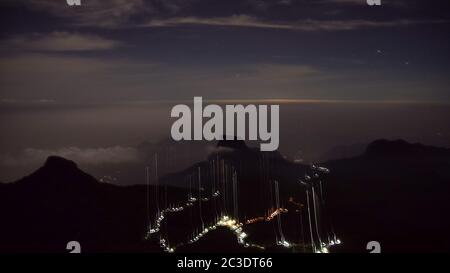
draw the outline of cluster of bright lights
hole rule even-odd
[[[338,245],[342,244],[340,243],[342,242],[338,239],[334,239],[336,240],[331,240],[328,244],[322,243],[321,248],[315,250],[315,253],[329,253],[329,249],[327,249],[331,246]]]
[[[329,246],[332,246],[341,244],[341,241],[338,239],[334,240],[331,240],[329,244]]]
[[[216,223],[203,228],[203,230],[189,240],[188,244],[194,244],[211,231],[215,230],[219,227],[225,227],[234,232],[237,238],[238,243],[246,247],[256,247],[263,250],[266,249],[262,246],[246,242],[248,234],[243,231],[243,224],[228,216],[222,216]],[[160,232],[162,222],[165,218],[165,213],[176,213],[182,211],[187,207],[192,207],[196,201],[200,203],[208,201],[211,199],[206,197],[197,199],[197,198],[190,196],[184,206],[170,207],[163,210],[157,214],[157,218],[153,227],[149,229],[145,239],[147,239],[153,234]],[[284,208],[277,208],[267,216],[262,216],[247,220],[244,224],[252,224],[257,222],[270,221],[279,216],[280,218],[282,213],[286,213],[289,211]],[[314,253],[329,253],[329,247],[341,244],[340,240],[335,237],[327,243],[321,243],[319,248],[314,247]],[[174,252],[177,246],[173,246],[171,247],[166,239],[160,237],[160,247],[166,252],[170,253]],[[289,242],[283,238],[275,243],[276,245],[287,248],[292,248],[295,244]],[[312,169],[323,173],[327,173],[330,171],[326,168],[314,166],[313,164]],[[300,207],[304,205],[295,202],[292,196],[288,201]],[[216,191],[212,194],[211,198],[215,198],[220,195],[220,191]],[[305,181],[311,180],[311,176],[305,175]],[[319,175],[316,173],[312,176],[317,178]],[[301,181],[300,181],[302,183],[306,183]]]
[[[288,211],[288,210],[283,208],[279,208],[277,209],[269,215],[266,219],[266,221],[270,221],[276,217],[278,215],[282,213],[287,213]]]
[[[231,218],[228,216],[223,216],[221,219],[214,224],[210,226],[205,228],[188,242],[190,244],[197,242],[199,240],[208,233],[213,230],[217,229],[217,227],[225,227],[229,229],[234,232],[237,238],[239,244],[244,245],[244,247],[248,247],[251,245],[247,243],[246,244],[245,239],[248,235],[244,232],[242,228],[242,224],[237,222],[236,220]]]
[[[270,216],[264,217],[258,217],[250,219],[245,222],[247,224],[252,224],[258,222],[266,221],[270,221],[272,220],[278,215],[282,213],[287,213],[288,211],[287,209],[283,208],[278,208],[269,215]]]
[[[165,239],[161,238],[160,241],[160,245],[164,250],[166,252],[173,253],[175,250],[175,248],[170,247],[167,243]]]
[[[176,212],[183,211],[185,207],[181,206],[177,206],[179,207],[171,207],[161,211],[159,215],[156,220],[154,227],[150,229],[146,237],[147,238],[152,234],[156,233],[160,231],[161,224],[162,222],[165,218],[165,213]]]
[[[246,221],[246,224],[251,224],[264,221],[266,220],[266,217],[264,217],[260,216],[262,217],[253,218]]]
[[[184,207],[180,206],[178,207],[172,207],[165,210],[168,212],[176,212],[183,211],[184,209]]]
[[[237,237],[238,241],[238,243],[245,246],[246,247],[250,246],[249,244],[245,242],[245,239],[248,235],[243,231],[242,227],[242,223],[237,223],[236,219],[232,219],[228,216],[223,216],[221,220],[217,223],[218,226],[222,226],[226,227],[232,231],[234,232]]]
[[[320,249],[318,249],[314,252],[317,253],[329,253],[329,251],[327,247],[323,247]]]
[[[203,230],[190,240],[187,242],[190,244],[196,243],[198,241],[204,236],[210,232],[217,229],[217,227],[225,227],[229,229],[234,232],[237,238],[239,244],[243,245],[245,247],[250,247],[250,246],[259,248],[263,250],[266,248],[255,244],[251,244],[245,241],[248,236],[248,234],[243,231],[243,224],[238,222],[234,219],[227,216],[223,216],[214,224],[204,228]],[[324,243],[321,244],[320,248],[315,249],[314,253],[329,253],[329,247],[332,246],[341,244],[340,240],[336,238],[336,239],[330,241],[328,244]],[[175,251],[175,247],[170,247],[165,239],[161,237],[160,242],[160,247],[164,249],[165,252],[171,253]],[[162,213],[158,218],[156,222],[157,228],[151,229],[149,233],[154,233],[159,232],[159,228],[162,220],[164,220],[164,214]],[[277,241],[277,245],[287,248],[291,248],[295,245],[284,239]],[[280,213],[286,211],[284,208],[279,208],[271,214],[272,218],[271,219]],[[264,219],[270,218],[268,217],[261,217]]]
[[[290,248],[292,246],[291,243],[290,243],[287,241],[283,239],[283,240],[278,241],[277,244],[280,246],[287,247],[285,248]]]
[[[236,224],[236,220],[232,219],[228,216],[223,216],[218,222],[217,224],[220,226],[224,226],[232,228],[236,228],[239,226],[237,225]]]
[[[163,210],[160,214],[158,218],[156,220],[154,227],[149,230],[147,235],[146,238],[147,238],[152,234],[156,233],[160,231],[161,222],[163,221],[165,217],[164,214],[165,210]]]
[[[153,228],[150,228],[146,236],[146,240],[153,234],[158,233],[160,230],[162,221],[165,219],[165,213],[174,213],[182,211],[186,208],[182,206],[177,207],[170,207],[163,210],[159,213],[159,215],[156,220]],[[192,243],[197,241],[211,230],[216,230],[217,224],[204,229],[204,230],[188,242]],[[175,248],[169,246],[164,238],[160,238],[160,246],[167,252],[174,252]],[[185,205],[187,207],[191,207],[198,199],[191,196],[188,200]],[[213,193],[213,198],[218,197],[220,194],[219,190]],[[209,198],[203,198],[198,201],[204,202],[209,201]]]
[[[197,242],[201,238],[211,231],[216,229],[218,227],[215,225],[213,225],[203,229],[200,233],[195,236],[190,240],[187,242],[190,244]]]

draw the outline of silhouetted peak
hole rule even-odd
[[[71,170],[78,169],[77,164],[74,162],[58,156],[49,156],[46,161],[44,165],[45,168],[63,170]]]
[[[448,152],[446,149],[429,146],[424,145],[419,143],[412,144],[407,142],[403,140],[387,140],[383,139],[381,140],[377,140],[368,145],[366,150],[365,155],[370,156],[409,156],[414,155],[439,154]]]
[[[227,136],[223,135],[223,140],[221,140],[217,143],[217,147],[223,147],[230,148],[238,150],[244,150],[248,149],[248,148],[244,140],[241,140],[236,137],[238,136],[234,136],[232,140],[227,139]]]
[[[62,185],[67,186],[72,185],[77,186],[83,184],[88,184],[97,183],[96,179],[90,175],[84,172],[78,168],[76,163],[70,160],[57,156],[49,156],[46,161],[43,167],[40,168],[30,175],[18,181],[19,182],[24,181],[22,182],[38,185]]]

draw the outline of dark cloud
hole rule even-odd
[[[53,52],[87,51],[108,50],[116,48],[120,46],[122,42],[103,38],[97,35],[83,34],[56,31],[49,33],[38,33],[14,35],[0,42],[0,49],[11,51],[11,50],[22,51],[31,51],[44,52],[48,51]]]
[[[145,27],[170,27],[188,25],[224,26],[229,27],[267,28],[268,29],[282,29],[304,31],[336,31],[353,30],[365,28],[398,27],[420,24],[445,24],[449,22],[445,20],[418,21],[410,20],[379,21],[361,20],[310,20],[283,22],[276,22],[264,21],[252,16],[242,15],[233,15],[228,17],[212,17],[208,18],[194,17],[179,17],[163,19],[155,19],[141,25]]]
[[[17,6],[65,20],[67,25],[108,28],[140,26],[144,22],[165,20],[170,21],[179,21],[185,18],[197,18],[197,20],[211,20],[211,18],[233,18],[233,16],[245,16],[259,22],[264,22],[267,26],[284,24],[291,26],[290,22],[295,22],[308,20],[313,21],[323,21],[323,25],[330,21],[350,21],[363,20],[372,22],[387,23],[394,21],[411,21],[448,20],[450,16],[448,12],[450,5],[448,1],[438,0],[432,2],[417,0],[384,0],[381,7],[371,7],[367,5],[365,0],[320,0],[316,1],[300,0],[230,0],[226,1],[218,0],[152,0],[148,1],[140,0],[95,0],[85,1],[81,7],[68,7],[64,1],[42,0],[31,1],[18,0],[2,2],[3,7]]]

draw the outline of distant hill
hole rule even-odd
[[[14,183],[2,185],[0,192],[0,213],[2,220],[0,227],[0,252],[65,252],[67,242],[72,240],[79,241],[82,246],[82,250],[87,252],[142,251],[151,250],[151,247],[142,245],[146,217],[145,210],[145,187],[141,186],[121,187],[100,183],[93,177],[80,170],[74,162],[58,157],[49,157],[43,167]]]
[[[369,145],[361,156],[322,163],[332,171],[324,181],[327,215],[331,215],[336,233],[344,243],[332,251],[366,252],[365,247],[368,241],[379,241],[384,252],[425,252],[450,251],[450,221],[447,216],[450,208],[448,197],[450,190],[450,150],[446,149],[408,143],[404,141],[377,140]],[[42,168],[14,183],[0,184],[0,213],[2,220],[0,227],[0,252],[66,252],[65,248],[68,241],[80,241],[83,252],[149,252],[162,251],[157,242],[143,240],[147,230],[147,186],[143,185],[123,187],[98,182],[95,178],[79,169],[74,162],[58,157],[49,157]],[[286,199],[300,191],[299,179],[307,174],[312,175],[310,167],[288,161],[278,152],[264,153],[246,146],[240,141],[220,142],[207,161],[197,163],[183,171],[162,177],[158,189],[160,204],[170,205],[185,200],[190,195],[196,197],[201,191],[203,198],[214,192],[211,181],[220,182],[225,169],[229,180],[235,171],[240,184],[238,195],[239,201],[239,214],[244,220],[258,215],[271,203],[274,180],[279,181],[281,203],[294,213],[297,208]],[[208,251],[255,251],[236,244],[234,235],[225,230],[217,230],[201,239],[198,244],[181,246],[179,250],[185,252]],[[171,224],[168,232],[185,236],[190,234],[188,222],[189,216],[198,212],[198,204],[175,217],[168,217]],[[250,237],[263,242],[274,242],[272,223],[264,227],[250,226]],[[283,227],[285,235],[300,241],[292,235],[298,233],[298,215],[283,217]],[[209,207],[207,201],[203,207],[204,219],[214,216],[216,205]],[[148,190],[153,194],[157,186],[151,186]],[[232,203],[231,196],[227,196],[227,205]],[[150,214],[154,217],[156,208],[151,208]],[[201,186],[197,181],[199,174],[202,182]],[[212,167],[215,163],[222,170]],[[223,237],[223,242],[217,243]]]
[[[381,242],[383,251],[437,252],[450,250],[450,221],[448,215],[450,207],[450,149],[426,146],[421,144],[411,144],[401,140],[377,140],[370,144],[362,155],[352,158],[327,162],[323,164],[332,170],[327,182],[327,201],[330,205],[337,233],[342,235],[344,243],[340,250],[347,251],[365,251],[366,243],[373,240]]]
[[[313,173],[310,166],[299,164],[288,160],[278,152],[262,152],[257,148],[248,147],[244,141],[236,139],[224,140],[218,142],[206,161],[199,162],[180,172],[167,175],[161,178],[160,185],[168,185],[184,188],[194,197],[199,198],[200,192],[202,198],[207,197],[207,201],[202,202],[202,221],[194,220],[199,218],[197,213],[198,207],[196,203],[193,211],[194,229],[199,229],[203,223],[212,223],[217,216],[223,214],[230,216],[242,223],[255,218],[265,218],[271,214],[278,208],[289,208],[287,213],[283,215],[282,228],[276,227],[276,220],[255,224],[250,224],[242,228],[249,233],[249,241],[255,242],[268,248],[273,247],[281,237],[285,238],[299,244],[300,217],[299,211],[292,203],[305,203],[305,189],[298,180],[308,174],[312,177]],[[213,197],[216,191],[220,192],[219,196]],[[193,249],[208,249],[206,248],[198,248],[193,244]],[[192,224],[190,219],[186,217],[185,221]],[[306,226],[306,215],[302,224]],[[276,205],[277,195],[280,203]]]
[[[4,216],[5,224],[0,226],[1,251],[17,251],[58,252],[63,251],[67,242],[72,240],[79,241],[86,252],[121,251],[161,251],[158,240],[143,241],[147,230],[147,186],[135,186],[121,187],[99,182],[93,177],[79,169],[74,162],[58,157],[49,157],[44,166],[28,176],[16,182],[5,185],[0,192],[0,211]],[[264,153],[247,147],[244,142],[235,140],[228,142],[220,142],[208,161],[200,162],[182,172],[162,177],[158,186],[151,186],[151,222],[154,223],[156,213],[155,196],[156,188],[161,209],[185,203],[190,195],[198,199],[199,191],[206,200],[202,200],[203,220],[206,224],[212,223],[220,210],[230,215],[235,214],[233,202],[239,202],[239,214],[242,220],[262,216],[274,209],[273,180],[280,181],[281,206],[287,206],[287,197],[300,189],[296,178],[305,174],[307,167],[287,161],[278,152]],[[186,207],[185,211],[166,216],[171,225],[163,226],[165,234],[169,232],[172,243],[187,241],[195,230],[201,230],[202,224],[199,220],[197,201],[191,208]],[[276,243],[272,222],[253,231],[251,235],[269,244]],[[236,243],[236,236],[231,234],[232,241],[224,241],[218,246],[216,242],[211,246],[219,251],[240,249],[244,251],[249,251]],[[217,202],[213,200],[213,183],[217,186],[222,185],[226,179],[226,194],[222,190]],[[234,174],[240,186],[235,200],[232,195],[232,182]],[[192,251],[206,249],[203,242],[200,246],[182,247],[181,251]],[[297,227],[290,229],[288,225],[284,231],[287,235],[298,232]],[[213,163],[221,166],[213,176]],[[214,232],[207,236],[215,236],[224,232]],[[202,241],[209,245],[210,239],[206,238]],[[265,237],[265,232],[270,232],[272,237]],[[202,183],[197,180],[200,176]]]

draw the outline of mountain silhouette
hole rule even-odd
[[[100,183],[92,176],[81,171],[74,162],[58,157],[50,156],[43,166],[29,176],[23,178],[16,182],[2,185],[0,192],[0,215],[2,215],[2,223],[0,227],[0,251],[17,252],[64,252],[68,241],[80,241],[83,251],[92,252],[127,251],[147,250],[152,248],[142,246],[142,236],[145,232],[145,188],[141,186],[122,187]]]
[[[247,150],[248,148],[244,140],[242,140],[238,139],[235,135],[232,139],[227,139],[227,137],[225,134],[222,138],[222,140],[219,140],[217,144],[217,147],[221,147],[234,149],[239,150]]]
[[[0,249],[16,251],[61,251],[68,241],[79,241],[85,250],[92,252],[115,251],[160,251],[158,237],[153,237],[149,240],[143,240],[147,232],[149,220],[153,224],[160,211],[186,202],[190,196],[201,200],[203,213],[202,222],[198,221],[199,202],[172,217],[166,215],[162,233],[171,235],[171,242],[184,242],[196,230],[202,229],[203,223],[212,223],[219,215],[218,211],[234,216],[240,221],[269,214],[275,209],[274,184],[277,180],[280,185],[281,206],[288,207],[288,196],[300,188],[296,179],[306,173],[307,166],[292,163],[283,158],[278,152],[261,152],[257,149],[248,148],[243,141],[233,140],[219,143],[216,151],[211,154],[207,161],[200,162],[182,172],[160,177],[159,184],[148,189],[144,186],[122,187],[101,183],[78,168],[74,162],[58,157],[49,157],[43,167],[30,175],[14,183],[8,184],[0,194],[9,198],[2,198],[1,205],[7,224],[1,227],[5,242]],[[250,235],[270,246],[276,242],[272,223],[262,223]],[[220,202],[213,202],[213,185],[219,183],[216,177],[220,174],[212,175],[211,163],[221,164],[220,178],[223,184],[220,194]],[[224,240],[217,249],[251,251],[236,244],[236,239],[232,241]],[[288,226],[284,229],[285,235],[296,234],[297,229]],[[234,178],[239,184],[239,192],[234,196],[232,195]],[[239,202],[239,217],[233,207]],[[151,209],[147,210],[147,197],[150,197]],[[183,247],[184,251],[190,251],[194,248]]]
[[[217,221],[217,217],[224,215],[234,218],[238,223],[247,223],[250,219],[261,218],[266,218],[278,208],[290,208],[287,213],[283,215],[282,227],[277,227],[271,222],[245,225],[244,229],[248,232],[250,241],[258,242],[260,246],[271,248],[281,238],[290,238],[297,242],[299,226],[307,223],[299,223],[299,211],[290,200],[300,204],[305,202],[305,195],[303,186],[297,180],[307,174],[314,176],[310,166],[300,164],[289,161],[278,152],[262,152],[257,148],[248,147],[244,141],[235,138],[230,140],[225,139],[218,142],[215,150],[211,152],[207,160],[198,163],[180,172],[170,174],[160,178],[160,186],[175,186],[184,188],[190,196],[198,200],[205,199],[200,208],[197,202],[185,212],[169,218],[168,222],[181,221],[175,217],[182,218],[192,226],[190,230],[201,230],[205,223],[213,223]],[[177,239],[182,241],[190,236],[189,230],[172,230],[170,237],[179,236]],[[172,199],[165,202],[174,204],[176,200]],[[275,200],[279,197],[279,205]],[[301,244],[309,244],[303,240]],[[287,223],[296,223],[291,226]],[[273,249],[277,251],[282,249]]]
[[[327,182],[327,202],[332,203],[331,209],[337,233],[342,234],[344,245],[339,249],[343,251],[358,252],[365,251],[366,244],[370,241],[379,241],[382,245],[382,251],[389,252],[437,252],[450,250],[450,237],[447,232],[450,228],[450,222],[447,216],[450,205],[448,198],[450,191],[450,150],[418,144],[412,144],[402,140],[377,140],[370,144],[362,155],[353,158],[330,161],[322,164],[331,169]]]
[[[96,179],[90,175],[80,170],[75,162],[56,156],[49,156],[47,159],[43,167],[42,167],[32,174],[18,181],[17,184],[24,184],[23,186],[37,187],[39,191],[51,187],[53,190],[58,189],[73,190],[77,191],[86,188],[94,187],[98,183]]]
[[[428,157],[431,159],[442,157],[447,157],[450,152],[450,149],[440,148],[429,146],[424,145],[419,143],[412,144],[407,142],[403,140],[397,140],[391,141],[383,139],[375,141],[368,145],[364,155],[367,157],[389,157],[393,158],[400,157],[413,157],[425,159]]]
[[[181,172],[173,173],[160,178],[160,185],[147,187],[143,185],[129,186],[117,186],[99,182],[92,176],[79,169],[75,163],[64,158],[52,156],[47,159],[44,165],[33,173],[13,183],[0,184],[0,213],[2,220],[0,227],[0,252],[66,252],[66,244],[70,241],[80,241],[83,252],[151,252],[160,251],[159,242],[144,239],[148,229],[149,213],[153,221],[156,214],[155,207],[148,210],[147,195],[156,192],[161,207],[168,207],[196,194],[204,197],[213,192],[210,182],[217,178],[210,166],[221,162],[222,166],[229,166],[229,176],[234,175],[241,184],[237,195],[239,200],[239,217],[242,221],[260,215],[270,198],[274,180],[279,183],[281,204],[291,211],[299,210],[288,199],[300,191],[299,177],[313,174],[311,167],[291,162],[277,152],[264,152],[248,147],[238,139],[230,142],[219,142],[216,150],[211,153],[207,161],[197,163]],[[336,232],[344,243],[332,251],[355,252],[366,252],[365,245],[370,241],[380,241],[383,252],[421,252],[448,251],[450,243],[448,232],[450,225],[447,215],[450,208],[448,197],[450,190],[450,150],[402,141],[377,140],[370,144],[364,153],[356,157],[326,162],[322,164],[331,170],[325,180],[326,215],[330,216]],[[244,249],[223,230],[218,230],[209,234],[196,245],[183,245],[179,251],[238,251]],[[189,236],[188,216],[191,211],[186,209],[179,217],[169,217],[170,224],[167,233]],[[249,228],[250,238],[265,243],[272,242],[273,225]],[[283,222],[284,233],[294,241],[301,239],[293,236],[298,230],[298,216],[285,216]],[[205,220],[212,215],[212,207],[205,204],[203,210]],[[194,182],[193,177],[202,179],[201,186]]]

